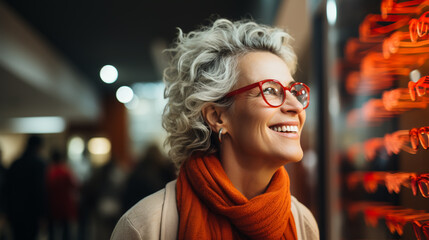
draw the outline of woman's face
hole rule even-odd
[[[282,106],[275,108],[269,107],[260,94],[260,88],[256,87],[248,91],[236,95],[233,105],[228,109],[226,113],[229,125],[227,129],[234,154],[247,161],[252,159],[258,165],[262,164],[271,167],[277,167],[289,162],[296,162],[302,159],[303,154],[300,142],[301,131],[304,124],[306,115],[302,106],[292,95],[288,90],[286,94],[286,99]],[[239,72],[238,81],[234,89],[237,89],[265,79],[275,79],[281,82],[285,86],[290,86],[294,80],[286,63],[279,57],[269,52],[261,52],[252,52],[242,56],[239,60],[238,68]],[[284,126],[286,127],[291,126],[291,131],[282,132],[278,130]]]

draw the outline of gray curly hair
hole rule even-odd
[[[225,19],[218,19],[210,26],[184,34],[180,28],[175,45],[166,51],[171,59],[169,66],[164,70],[165,91],[163,96],[168,100],[163,113],[162,124],[167,133],[165,145],[170,145],[169,156],[178,167],[195,152],[214,153],[218,150],[218,144],[211,138],[212,130],[206,123],[202,114],[202,108],[208,103],[214,103],[224,107],[231,106],[233,99],[223,99],[236,83],[238,74],[237,67],[239,58],[247,53],[257,51],[268,51],[282,58],[290,69],[292,75],[295,71],[297,60],[294,52],[290,44],[291,36],[281,29],[258,24],[249,20],[243,20],[232,22]]]

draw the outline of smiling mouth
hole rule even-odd
[[[298,126],[294,125],[283,125],[281,126],[276,126],[268,127],[272,130],[277,132],[290,133],[298,133]]]

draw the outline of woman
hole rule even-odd
[[[165,96],[168,100],[163,116],[163,126],[168,133],[167,142],[171,147],[169,154],[180,169],[177,181],[170,182],[164,189],[140,201],[120,219],[111,239],[319,239],[317,225],[310,211],[290,195],[289,179],[283,165],[301,160],[303,153],[300,143],[300,134],[305,121],[305,110],[309,103],[309,88],[303,84],[295,82],[291,75],[295,71],[296,57],[289,43],[290,36],[282,30],[246,21],[231,22],[221,18],[211,25],[184,35],[180,30],[176,45],[168,50],[172,60],[164,75],[166,85]]]

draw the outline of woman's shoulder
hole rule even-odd
[[[141,200],[126,212],[120,219],[116,225],[111,237],[111,240],[122,239],[160,239],[161,230],[163,226],[162,218],[165,213],[165,202],[171,202],[170,198],[171,198],[173,194],[167,194],[167,192],[171,192],[172,187],[175,187],[175,181],[169,183],[166,187],[148,196]]]
[[[319,229],[316,221],[313,215],[309,209],[304,205],[298,201],[295,197],[292,196],[291,199],[292,207],[292,211],[297,229],[297,234],[299,235],[298,239],[307,240],[319,239],[320,238],[319,233]]]

